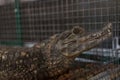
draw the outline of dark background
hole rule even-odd
[[[102,45],[102,44],[98,47],[104,47],[108,48],[112,47],[112,41],[113,37],[119,37],[120,33],[119,34],[120,30],[120,1],[118,0],[40,0],[38,1],[34,1],[20,2],[20,20],[22,31],[22,41],[25,42],[40,41],[46,39],[54,34],[59,33],[68,29],[70,29],[75,26],[78,25],[85,28],[87,33],[88,31],[92,32],[96,31],[100,29],[108,22],[112,22],[113,24],[113,35],[112,39],[110,39],[104,42],[106,44]],[[15,8],[14,3],[9,3],[11,4],[1,5],[0,8],[0,41],[15,41],[19,35],[16,34],[16,23]]]

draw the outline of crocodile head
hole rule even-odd
[[[75,27],[70,31],[64,32],[59,39],[57,43],[57,47],[61,52],[64,56],[68,57],[72,57],[74,58],[81,54],[81,53],[89,50],[95,47],[102,42],[110,37],[112,33],[112,26],[111,28],[112,24],[110,23],[108,23],[104,28],[96,32],[94,32],[90,34],[85,34],[85,33],[84,29],[83,29],[79,27]]]
[[[112,34],[112,27],[111,29],[112,24],[110,23],[108,23],[104,28],[99,31],[89,34],[84,34],[86,33],[84,29],[80,27],[77,26],[75,27],[71,30],[66,31],[60,34],[54,35],[51,37],[49,38],[51,39],[46,40],[41,43],[37,45],[34,46],[37,47],[41,49],[41,53],[43,54],[44,60],[44,65],[47,69],[47,70],[51,76],[53,76],[58,75],[58,74],[63,72],[67,69],[70,68],[71,64],[73,64],[75,58],[82,53],[89,50],[93,48],[99,44],[103,41],[109,38]]]

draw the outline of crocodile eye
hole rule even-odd
[[[79,34],[81,31],[82,30],[78,27],[74,27],[76,28],[73,28],[72,32],[75,34]]]

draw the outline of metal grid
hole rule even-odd
[[[29,1],[22,1],[18,4],[20,4],[20,23],[22,30],[22,38],[23,42],[38,41],[46,39],[50,36],[56,33],[58,33],[71,28],[76,25],[79,25],[83,27],[88,31],[95,31],[103,27],[106,22],[112,22],[114,27],[114,36],[119,36],[119,20],[118,18],[119,12],[117,9],[118,6],[119,8],[119,2],[118,4],[117,0],[113,1],[114,0],[77,0],[50,0],[41,1],[43,0],[37,1],[31,1],[27,0]],[[17,38],[15,32],[16,34],[16,17],[15,10],[16,12],[15,3],[10,3],[12,4],[5,4],[0,6],[1,13],[0,14],[1,15],[0,20],[3,23],[1,24],[0,24],[2,27],[0,28],[3,28],[1,32],[4,35],[1,35],[1,41],[9,40],[10,39],[14,40]],[[110,44],[109,45],[105,45],[103,46],[112,47],[112,45]],[[106,41],[110,43],[111,43],[111,41]]]
[[[13,12],[14,10],[14,6],[10,5],[9,6],[7,5],[2,5],[4,6],[0,7],[0,23],[1,21],[0,26],[0,41],[7,41],[8,39],[8,41],[12,39],[12,40],[16,40],[16,36],[15,38],[16,34],[16,29],[15,25],[16,25],[15,17],[15,13]],[[9,11],[12,10],[11,12]],[[13,36],[8,36],[11,35]]]

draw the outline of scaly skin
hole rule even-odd
[[[93,48],[99,44],[103,41],[107,39],[111,36],[112,32],[111,33],[112,28],[111,27],[111,23],[108,23],[103,29],[97,32],[90,34],[86,35],[84,32],[84,29],[80,28],[81,27],[76,27],[71,30],[66,31],[60,34],[53,35],[50,39],[44,41],[35,45],[35,46],[31,48],[21,47],[0,47],[0,80],[45,80],[49,78],[54,78],[62,74],[69,69],[74,61],[74,57],[75,58],[83,52],[89,50]]]
[[[92,63],[88,63],[84,62],[83,64],[79,63],[78,62],[77,66],[74,67],[67,72],[60,76],[57,80],[105,80],[103,79],[110,80],[116,80],[116,78],[120,76],[120,67],[119,69],[120,66],[119,66],[115,64],[109,63],[111,64],[106,64],[102,65],[104,64],[100,65],[102,64]],[[83,67],[80,66],[81,64],[82,66]]]

